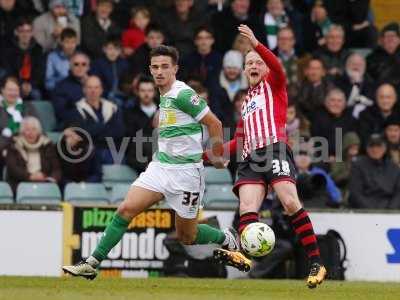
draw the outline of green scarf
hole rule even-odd
[[[12,134],[15,134],[19,132],[20,125],[22,120],[22,114],[24,107],[23,103],[21,99],[18,99],[15,105],[16,106],[9,106],[5,98],[2,102],[2,103],[9,117],[8,120],[7,127],[11,130]]]

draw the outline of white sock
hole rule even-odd
[[[95,268],[101,263],[95,258],[96,257],[91,256],[87,258],[86,261],[88,264]]]

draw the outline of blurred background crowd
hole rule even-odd
[[[339,208],[400,209],[400,106],[397,99],[400,91],[400,28],[398,22],[389,22],[377,28],[369,0],[253,0],[169,0],[0,0],[0,76],[2,80],[0,102],[0,161],[3,177],[14,189],[22,181],[42,182],[49,181],[58,183],[61,187],[70,182],[102,182],[102,165],[117,163],[105,138],[111,136],[118,150],[124,137],[136,137],[139,130],[144,137],[151,137],[157,123],[158,93],[149,73],[149,52],[160,44],[174,45],[180,52],[178,79],[186,81],[196,92],[207,100],[211,109],[221,120],[225,128],[231,128],[228,140],[233,134],[249,84],[243,74],[244,55],[251,47],[248,41],[238,35],[237,26],[243,23],[251,27],[259,40],[270,48],[279,58],[286,73],[289,100],[287,132],[290,144],[295,148],[295,159],[299,171],[298,184],[302,200],[310,206]],[[144,170],[155,149],[149,141],[139,150],[131,140],[122,162],[140,173]],[[328,160],[314,162],[316,143],[315,137],[323,137],[327,142]],[[91,154],[84,160],[73,164],[72,160],[87,152]],[[84,129],[93,141],[93,150],[86,137],[78,128]],[[58,151],[55,143],[61,135],[60,149],[73,151]],[[235,175],[235,162],[233,158],[230,169]],[[60,152],[67,153],[70,160],[60,157]]]

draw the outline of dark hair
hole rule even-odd
[[[75,30],[71,28],[66,28],[64,29],[63,29],[60,36],[60,40],[63,41],[66,39],[75,38],[77,38],[77,34]]]
[[[109,37],[104,41],[103,46],[104,47],[110,45],[112,45],[117,48],[121,48],[121,42],[119,38],[114,36],[110,37]]]
[[[234,103],[240,100],[241,98],[242,97],[246,95],[247,95],[247,91],[246,89],[242,89],[236,92],[238,93],[235,94],[232,102]]]
[[[1,82],[1,89],[5,88],[6,84],[9,82],[15,83],[19,87],[20,87],[20,83],[18,79],[16,77],[12,76],[7,76],[9,77],[5,77]]]
[[[179,59],[179,55],[178,51],[175,47],[163,45],[161,45],[151,50],[150,55],[150,59],[157,56],[167,56],[171,58],[173,64],[175,65],[178,63]]]
[[[33,26],[32,18],[24,16],[22,17],[21,17],[17,19],[16,28],[26,25]]]
[[[104,3],[108,3],[112,5],[114,5],[114,1],[112,0],[97,0],[97,6]]]
[[[154,23],[148,25],[145,31],[145,34],[146,36],[150,34],[149,33],[153,32],[157,32],[163,35],[164,37],[164,33],[160,26]]]
[[[142,13],[149,18],[151,17],[150,12],[148,8],[144,6],[134,6],[136,7],[132,7],[130,11],[130,17],[133,18],[139,13]]]
[[[311,62],[313,61],[317,61],[320,62],[320,63],[325,70],[327,69],[325,64],[323,60],[318,57],[314,56],[312,56],[309,60],[306,65],[307,69],[309,67]]]
[[[203,26],[199,26],[195,31],[194,35],[195,39],[200,32],[204,31],[210,34],[211,34],[214,38],[215,34],[212,28],[206,25],[201,25]]]
[[[154,85],[154,81],[152,77],[145,75],[140,75],[140,78],[139,76],[137,85],[138,86],[143,83],[150,83]]]

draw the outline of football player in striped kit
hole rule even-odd
[[[284,71],[275,55],[256,39],[251,29],[247,25],[242,25],[238,28],[241,35],[249,39],[254,49],[245,56],[245,73],[248,79],[250,87],[242,107],[242,117],[238,125],[234,139],[226,144],[230,153],[236,153],[236,148],[242,148],[242,160],[238,165],[238,177],[233,190],[240,200],[240,210],[239,233],[241,233],[247,225],[259,221],[258,211],[270,187],[274,190],[290,218],[294,230],[310,261],[310,271],[307,281],[308,287],[314,288],[324,280],[327,272],[321,261],[320,253],[312,223],[307,212],[303,209],[296,190],[296,170],[291,149],[287,144],[286,129],[286,113],[288,102],[286,88],[286,80]],[[219,249],[215,252],[215,257],[228,264],[233,260],[241,259],[237,252]]]

